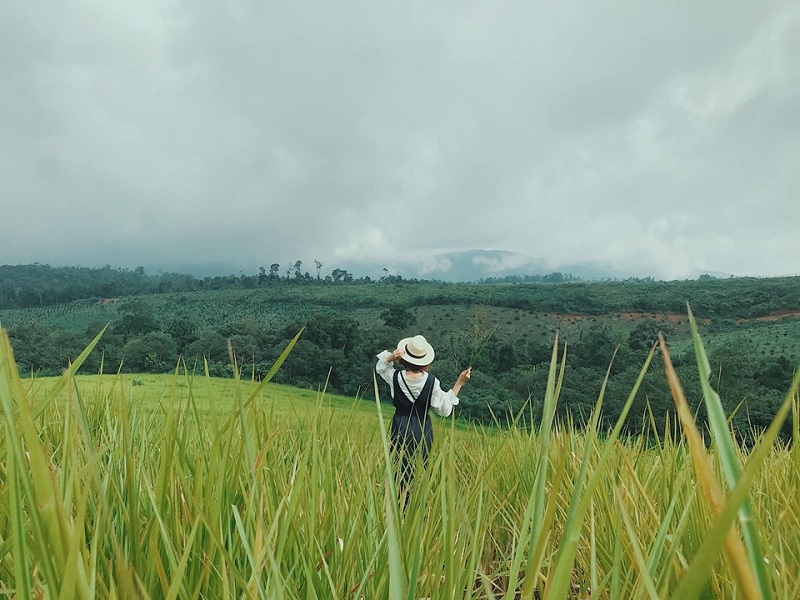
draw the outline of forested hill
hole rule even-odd
[[[303,327],[303,335],[277,376],[278,382],[354,395],[370,395],[376,351],[394,346],[401,337],[422,332],[438,351],[433,373],[448,387],[462,368],[473,366],[473,379],[462,393],[459,415],[485,421],[512,415],[542,399],[554,339],[567,344],[567,363],[558,409],[580,418],[591,411],[612,356],[616,353],[604,403],[605,419],[615,420],[659,331],[664,334],[690,401],[702,421],[701,395],[687,317],[687,302],[697,318],[715,375],[715,383],[742,436],[771,422],[800,360],[800,278],[601,282],[581,282],[555,276],[539,282],[462,284],[417,281],[388,276],[380,280],[356,279],[342,269],[310,276],[298,267],[279,277],[279,264],[253,275],[199,279],[173,274],[149,276],[142,270],[59,268],[36,265],[24,267],[0,267],[0,324],[9,331],[17,360],[24,373],[57,374],[105,327],[105,333],[83,371],[170,372],[179,364],[202,371],[205,363],[213,376],[232,376],[229,346],[247,375],[263,376],[289,340]],[[661,428],[674,409],[657,356],[628,418],[629,431],[638,431],[651,420]]]
[[[405,279],[388,275],[378,280],[359,278],[340,268],[323,275],[318,267],[315,276],[304,270],[298,261],[283,274],[277,262],[253,275],[228,275],[200,279],[179,272],[148,275],[142,267],[133,270],[112,268],[56,267],[38,264],[0,267],[0,309],[45,307],[92,299],[98,301],[134,296],[215,290],[262,290],[275,302],[302,302],[312,296],[318,304],[351,306],[466,304],[480,302],[495,306],[535,311],[598,315],[614,312],[684,312],[688,301],[698,316],[710,318],[747,319],[800,309],[800,277],[710,279],[665,282],[648,279],[596,282],[582,282],[558,273],[532,277],[507,277],[502,280],[475,284],[453,284]],[[386,294],[386,285],[395,291]]]

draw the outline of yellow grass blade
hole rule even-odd
[[[800,385],[800,372],[794,378],[792,389],[772,423],[749,458],[739,480],[722,507],[718,510],[711,529],[706,536],[681,583],[675,591],[673,597],[677,599],[692,598],[699,594],[706,575],[713,565],[720,544],[727,544],[733,531],[731,526],[739,511],[740,506],[748,496],[750,484],[763,467],[764,461],[770,451],[790,410],[792,397]],[[733,564],[734,570],[741,567],[741,560]],[[750,593],[758,594],[758,588],[752,585],[756,590]],[[734,571],[734,575],[739,579],[739,575]]]
[[[711,375],[709,362],[693,315],[689,307],[688,313],[697,360],[698,369],[711,432],[729,488],[735,487],[741,475],[741,468],[732,434],[719,396],[712,388],[710,382]],[[766,573],[764,557],[755,527],[753,513],[749,498],[745,498],[739,510],[738,519],[744,543],[747,550],[753,575],[756,579],[763,600],[771,600],[771,586]]]
[[[724,500],[721,488],[714,474],[711,462],[693,418],[680,383],[671,362],[663,335],[658,336],[666,373],[681,424],[688,442],[693,465],[710,511],[715,518],[723,511]],[[741,539],[735,530],[730,529],[725,536],[724,541],[725,552],[732,564],[733,574],[744,597],[750,600],[761,599],[761,594]],[[685,577],[683,581],[699,581],[708,574],[699,569],[691,570],[692,580]],[[691,585],[693,590],[698,587],[699,583],[687,584],[687,587]],[[678,596],[683,599],[695,596]]]
[[[649,353],[614,427],[602,445],[602,452],[591,476],[583,489],[588,473],[589,442],[585,446],[585,456],[575,483],[575,490],[571,499],[564,526],[561,542],[556,555],[555,564],[549,576],[544,596],[544,600],[558,600],[567,597],[568,588],[584,518],[596,489],[603,477],[628,413],[651,362],[654,354],[654,347]],[[602,404],[602,394],[593,413],[593,422],[596,424]],[[596,438],[597,432],[593,427],[587,431],[587,439]]]

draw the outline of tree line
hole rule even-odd
[[[344,285],[362,286],[362,290],[377,286],[393,286],[395,303],[409,305],[470,304],[475,302],[477,290],[488,305],[534,311],[596,315],[625,311],[685,313],[687,300],[697,316],[719,319],[747,319],[784,311],[800,311],[800,277],[715,279],[707,277],[696,280],[664,282],[648,278],[622,281],[584,282],[565,274],[556,273],[546,276],[472,284],[454,284],[405,278],[385,271],[380,278],[356,277],[345,269],[337,268],[322,276],[322,262],[315,261],[314,274],[305,269],[299,259],[284,272],[278,262],[260,269],[256,274],[206,277],[202,279],[179,273],[147,274],[142,266],[132,270],[115,268],[54,267],[39,264],[15,266],[0,266],[0,309],[29,308],[59,305],[89,299],[125,298],[134,296],[215,290],[240,290],[271,289],[286,290],[287,298],[296,298],[292,291],[303,285],[316,285],[332,291]],[[348,307],[354,303],[378,305],[387,302],[383,297],[360,293],[331,296],[330,303]]]
[[[240,289],[250,289],[266,285],[290,283],[326,283],[330,284],[349,283],[372,283],[369,277],[356,278],[345,269],[335,268],[328,274],[321,275],[321,261],[315,261],[315,276],[303,269],[303,262],[299,260],[284,272],[278,262],[266,267],[260,267],[256,274],[209,276],[200,279],[189,274],[168,272],[151,275],[141,266],[134,269],[114,268],[108,265],[102,268],[74,267],[53,267],[47,264],[13,265],[0,265],[0,308],[31,308],[57,305],[92,298],[114,298],[140,295],[209,290]],[[403,278],[394,276],[385,276],[378,281],[395,283]]]

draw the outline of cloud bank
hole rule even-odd
[[[569,0],[555,4],[414,2],[393,4],[231,1],[213,4],[158,0],[123,4],[78,0],[45,7],[32,3],[4,3],[0,9],[0,65],[4,83],[0,109],[0,262],[136,266],[219,262],[243,267],[319,259],[326,264],[429,259],[437,254],[476,248],[509,249],[555,265],[592,260],[633,272],[672,279],[705,270],[761,275],[800,274],[799,202],[800,168],[800,4],[790,1],[654,4],[619,0],[596,6]]]

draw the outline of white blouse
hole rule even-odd
[[[451,391],[444,392],[441,388],[439,380],[435,378],[431,398],[431,407],[440,415],[444,417],[450,416],[453,406],[459,405],[459,398]],[[383,380],[389,384],[392,397],[394,392],[393,387],[393,375],[395,370],[394,363],[387,360],[392,354],[387,351],[382,351],[377,355],[378,361],[376,365],[376,370]],[[400,382],[401,388],[405,388],[407,383],[408,389],[413,395],[418,397],[430,375],[426,372],[419,378],[402,377]],[[413,396],[408,399],[413,402]]]

